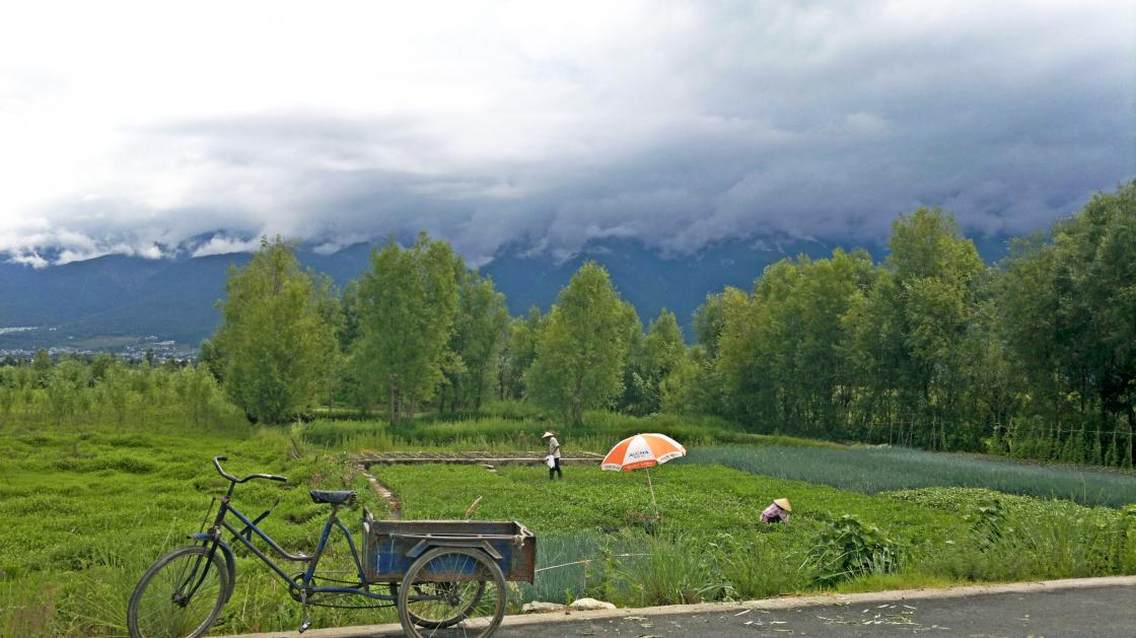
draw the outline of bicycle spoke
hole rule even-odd
[[[209,557],[206,548],[193,547],[177,550],[160,561],[144,576],[131,600],[129,619],[134,638],[183,638],[202,635],[213,621],[223,603],[226,585],[224,569],[218,556]]]
[[[420,638],[451,638],[487,635],[497,623],[504,610],[506,592],[499,570],[476,550],[443,549],[429,551],[412,569],[407,579],[411,581],[410,588],[405,594],[405,611]]]

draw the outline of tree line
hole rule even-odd
[[[1009,257],[987,266],[948,212],[923,207],[894,220],[885,259],[876,264],[867,252],[835,250],[829,259],[789,258],[768,267],[749,291],[730,288],[710,295],[694,316],[695,345],[687,347],[674,315],[665,310],[645,327],[631,305],[621,298],[604,269],[593,262],[580,267],[546,315],[537,309],[513,319],[491,281],[465,266],[448,244],[423,235],[409,248],[391,242],[373,254],[370,269],[336,296],[326,278],[302,271],[286,241],[267,241],[249,266],[230,275],[222,328],[206,347],[206,360],[239,405],[254,418],[278,422],[321,397],[353,404],[362,410],[383,409],[393,423],[426,409],[449,412],[478,408],[486,398],[525,399],[546,406],[568,424],[579,423],[586,408],[609,408],[640,415],[660,411],[722,415],[761,431],[949,450],[988,451],[1026,457],[1131,466],[1136,440],[1136,183],[1096,196],[1079,213],[1054,225],[1047,233],[1014,239]]]
[[[222,323],[215,336],[202,345],[202,361],[222,383],[234,402],[254,420],[272,423],[287,420],[319,403],[350,404],[362,412],[381,411],[393,424],[424,411],[447,413],[476,410],[488,399],[528,399],[547,406],[568,423],[579,423],[586,409],[612,407],[641,415],[662,409],[662,382],[686,352],[682,334],[674,314],[664,310],[645,332],[635,309],[618,295],[605,269],[591,262],[583,266],[560,293],[557,303],[545,315],[534,306],[525,317],[509,317],[504,298],[489,279],[467,267],[448,244],[423,234],[408,248],[391,241],[372,254],[369,269],[337,293],[325,276],[301,268],[292,245],[280,238],[265,240],[246,268],[230,270],[221,307]]]
[[[327,277],[300,267],[292,245],[280,238],[265,240],[245,268],[229,270],[219,331],[202,345],[200,364],[185,371],[123,364],[104,358],[54,369],[40,357],[30,366],[0,368],[0,413],[22,404],[62,422],[96,395],[116,420],[144,409],[158,386],[198,420],[223,412],[221,394],[253,421],[279,424],[322,405],[348,406],[398,422],[424,412],[453,413],[478,410],[489,399],[537,402],[566,426],[581,422],[585,409],[612,409],[632,414],[663,412],[721,415],[755,431],[1131,467],[1136,440],[1136,189],[1135,181],[1112,193],[1096,195],[1081,211],[1041,234],[1013,240],[1009,257],[988,266],[948,213],[921,207],[893,222],[887,257],[877,264],[867,252],[835,250],[828,259],[788,258],[765,269],[750,291],[731,288],[710,295],[693,316],[694,344],[687,346],[675,315],[665,310],[645,325],[602,267],[589,261],[576,272],[546,314],[536,308],[512,318],[492,281],[469,268],[447,243],[422,234],[408,247],[392,241],[373,252],[367,271],[338,291]]]
[[[829,259],[787,259],[768,268],[750,292],[730,288],[709,296],[693,318],[698,341],[666,383],[664,406],[670,410],[718,414],[786,433],[945,450],[987,451],[1024,457],[1131,467],[1133,458],[1136,396],[1136,181],[1113,193],[1096,195],[1076,216],[1057,222],[1046,234],[1013,240],[1010,255],[995,266],[986,266],[950,216],[938,209],[919,209],[894,221],[886,260],[876,265],[866,252],[835,251]]]

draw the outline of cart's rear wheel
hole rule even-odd
[[[459,610],[455,609],[452,617],[440,620],[433,620],[421,618],[411,612],[409,614],[413,622],[420,627],[432,628],[447,627],[459,621],[468,615],[477,606],[484,591],[485,586],[484,582],[479,581],[479,590],[473,596],[469,597],[470,601],[466,608]],[[451,593],[461,585],[456,582],[434,583],[415,585],[415,595],[426,596],[433,592]],[[397,602],[399,589],[399,583],[390,583],[389,587],[392,596]]]
[[[507,601],[507,589],[501,569],[482,551],[470,548],[440,547],[427,551],[411,565],[399,588],[398,604],[400,620],[407,635],[418,638],[486,638],[492,634],[503,618]]]

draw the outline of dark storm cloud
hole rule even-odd
[[[685,14],[679,26],[654,27],[603,50],[610,58],[551,54],[524,62],[533,94],[505,94],[496,107],[440,121],[435,113],[410,110],[370,116],[317,108],[169,121],[130,131],[130,146],[145,156],[156,148],[193,157],[200,174],[181,195],[186,204],[165,208],[121,201],[97,214],[101,202],[59,202],[49,219],[75,236],[89,238],[89,252],[139,250],[222,228],[242,237],[276,232],[334,246],[366,239],[410,235],[421,229],[452,240],[469,258],[482,261],[509,242],[567,254],[595,236],[630,236],[669,251],[692,251],[718,239],[774,233],[831,238],[879,239],[896,215],[923,205],[947,207],[970,232],[989,234],[1033,231],[1074,210],[1093,193],[1136,176],[1133,112],[1135,46],[1124,6],[1105,4],[1075,8],[1046,5],[959,5],[957,13],[920,4],[819,4],[745,3]],[[65,243],[48,228],[41,238]]]

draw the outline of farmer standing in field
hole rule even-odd
[[[542,440],[546,440],[548,444],[548,458],[552,461],[549,464],[549,474],[550,480],[557,478],[562,478],[562,472],[560,466],[561,451],[559,442],[552,432],[547,431],[541,436]]]

